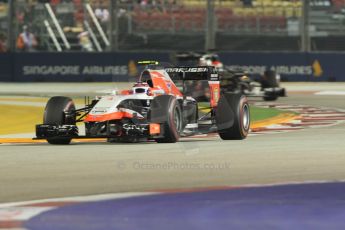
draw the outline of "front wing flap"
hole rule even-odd
[[[265,88],[264,91],[265,96],[274,96],[285,97],[286,95],[286,93],[285,88],[277,87],[273,88]]]
[[[103,135],[88,135],[82,136],[77,134],[79,131],[77,125],[60,125],[44,124],[36,125],[36,139],[43,139],[61,137],[69,137],[77,139],[90,138],[115,138],[119,137],[126,138],[126,137],[131,138],[133,137],[138,138],[157,138],[164,134],[164,130],[162,127],[158,128],[159,131],[157,133],[157,125],[159,126],[159,124],[154,124],[156,126],[151,128],[150,124],[123,124],[121,134],[121,136],[115,135],[112,134],[112,128],[114,128],[111,123],[108,127],[108,132]],[[155,127],[155,130],[151,129]]]
[[[78,136],[78,127],[75,125],[58,125],[42,124],[38,124],[40,125],[36,125],[36,137],[39,138],[59,137],[72,136]]]

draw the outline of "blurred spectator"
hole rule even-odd
[[[79,40],[80,47],[81,45],[82,51],[92,52],[93,50],[94,52],[93,47],[93,46],[89,36],[89,33],[86,31],[81,32],[78,36]]]
[[[6,52],[7,51],[6,44],[6,37],[2,34],[0,34],[0,53]]]
[[[110,17],[109,12],[106,6],[101,4],[98,5],[100,6],[96,8],[95,12],[95,16],[103,23],[108,22],[109,18]]]
[[[148,5],[149,1],[147,0],[141,0],[140,3],[140,4],[142,7],[146,7]]]
[[[28,4],[26,5],[19,5],[17,9],[16,10],[16,19],[18,24],[20,25],[24,25],[27,23],[32,23],[34,18],[33,12],[34,6],[35,5]]]
[[[19,35],[16,42],[16,46],[19,51],[34,51],[38,44],[36,38],[34,34],[29,31],[28,26],[24,25],[23,28],[23,32],[20,34]]]

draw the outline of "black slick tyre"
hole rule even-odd
[[[174,143],[178,141],[183,127],[183,123],[182,112],[181,108],[177,100],[174,96],[168,95],[162,95],[156,97],[152,100],[150,114],[150,123],[160,123],[163,130],[161,130],[163,137],[155,139],[157,143]]]
[[[249,105],[246,96],[239,93],[233,94],[235,93],[226,93],[222,94],[218,103],[217,109],[215,117],[219,135],[223,140],[241,140],[246,138],[248,134],[250,126],[250,114]]]
[[[276,76],[276,72],[275,71],[267,70],[269,71],[265,71],[262,81],[262,87],[263,89],[270,88],[274,88],[279,87],[279,83]],[[272,95],[266,95],[262,98],[266,101],[273,101],[277,100],[278,96],[272,93]]]
[[[59,96],[57,96],[49,99],[45,108],[44,116],[43,121],[44,124],[57,125],[75,125],[76,123],[74,112],[75,110],[75,106],[71,98]],[[53,138],[49,138],[47,139],[48,143],[61,145],[68,144],[71,142],[71,138],[65,137],[55,137]]]

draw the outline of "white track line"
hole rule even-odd
[[[144,196],[164,194],[170,194],[169,190],[166,192],[131,192],[121,193],[105,194],[93,195],[81,196],[77,196],[58,198],[53,198],[34,200],[30,201],[14,202],[0,204],[0,209],[4,209],[8,208],[25,206],[36,205],[43,203],[58,202],[87,202],[102,201],[116,199],[122,199],[126,198]],[[345,183],[345,180],[308,180],[306,181],[290,181],[271,183],[258,184],[254,183],[253,184],[233,185],[225,185],[224,188],[249,188],[266,187],[279,186],[292,185],[313,184],[336,183]],[[200,191],[212,189],[212,185],[211,187],[207,187],[195,188],[195,191]],[[215,185],[214,190],[220,189],[219,187]],[[193,187],[185,190],[189,190],[194,191]],[[181,192],[184,192],[185,188],[181,188]],[[180,189],[170,189],[173,191],[177,191]]]
[[[334,96],[345,96],[345,91],[322,91],[314,93],[315,95],[319,95]]]
[[[26,206],[32,204],[36,204],[50,202],[78,202],[95,201],[99,201],[113,199],[119,199],[131,197],[150,195],[157,194],[157,192],[130,192],[126,193],[105,194],[82,196],[69,197],[59,198],[53,198],[36,200],[28,201],[16,202],[6,203],[0,204],[0,208],[14,207],[17,206]]]

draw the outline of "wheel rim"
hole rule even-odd
[[[244,104],[243,107],[243,112],[242,123],[245,130],[248,130],[249,128],[250,123],[250,119],[249,106],[246,104]]]

